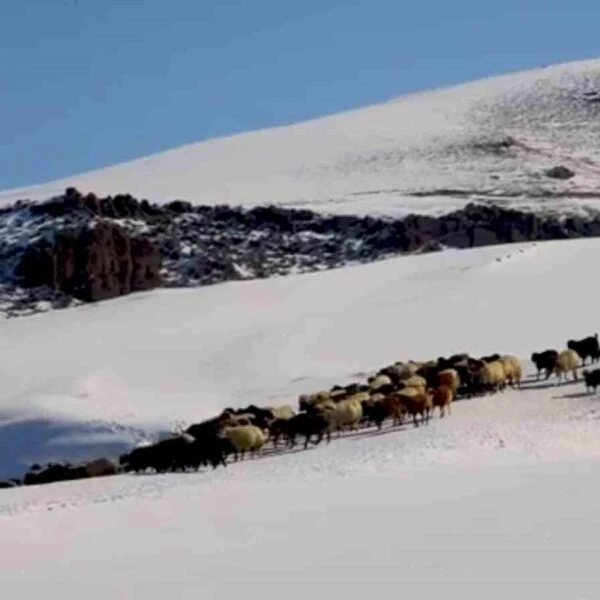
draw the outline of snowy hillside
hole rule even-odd
[[[69,185],[101,196],[128,193],[159,202],[181,199],[195,203],[260,205],[269,203],[347,213],[438,213],[456,209],[474,198],[505,202],[518,207],[563,211],[598,206],[600,183],[600,152],[596,144],[600,134],[600,60],[588,60],[487,79],[446,89],[413,94],[386,103],[289,126],[206,141],[131,162],[26,189],[11,190],[0,195],[0,204],[7,204],[19,198],[44,199],[63,192]],[[573,171],[574,177],[565,180],[549,178],[545,172],[559,165]]]
[[[3,448],[0,477],[22,472],[29,463],[42,459],[93,456],[105,445],[114,455],[122,443],[129,445],[146,431],[167,429],[182,421],[191,423],[231,405],[296,403],[298,394],[365,378],[368,373],[395,360],[424,360],[461,351],[479,355],[500,351],[527,358],[533,350],[564,346],[569,338],[594,334],[597,297],[596,281],[587,274],[594,271],[600,242],[596,239],[501,246],[407,257],[331,271],[272,279],[236,282],[190,290],[160,290],[21,319],[0,321],[2,382],[0,442]],[[571,296],[576,289],[578,299],[573,310]]]
[[[598,529],[596,500],[600,458],[600,399],[586,393],[582,383],[559,386],[527,381],[523,390],[456,402],[451,415],[423,427],[353,433],[308,450],[248,460],[217,471],[157,476],[128,475],[0,491],[0,526],[7,549],[0,563],[1,588],[26,600],[38,596],[41,585],[64,598],[181,598],[193,595],[237,600],[244,589],[266,598],[307,598],[338,592],[350,600],[372,594],[388,599],[408,591],[419,598],[459,597],[501,599],[531,595],[553,599],[592,598],[600,582],[595,566]],[[366,377],[373,370],[396,359],[425,359],[455,352],[510,352],[526,358],[534,350],[563,347],[567,339],[596,331],[597,291],[594,277],[598,239],[455,250],[285,278],[231,283],[191,290],[160,290],[22,319],[0,321],[2,380],[0,436],[1,477],[36,459],[114,453],[146,433],[213,414],[226,405],[294,402],[298,394]]]

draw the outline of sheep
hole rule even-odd
[[[250,423],[264,429],[268,428],[269,423],[275,418],[272,412],[269,408],[262,408],[254,405],[250,405],[247,407],[235,412],[235,414],[240,415],[244,414],[254,416]]]
[[[379,374],[368,379],[369,388],[373,391],[377,390],[385,385],[390,385],[392,382],[391,378],[387,375],[383,374]]]
[[[577,352],[571,349],[567,349],[559,353],[554,367],[554,371],[558,378],[557,386],[562,382],[563,374],[566,382],[566,376],[567,372],[571,371],[573,375],[573,380],[576,381],[578,380],[577,370],[581,359]]]
[[[391,381],[397,383],[403,380],[411,377],[416,373],[417,369],[414,365],[398,362],[381,369],[378,373],[378,375],[385,375],[389,377]]]
[[[242,461],[248,451],[254,456],[264,446],[266,439],[265,431],[253,425],[239,425],[237,426],[228,426],[223,430],[222,435],[230,440],[235,449],[235,459],[237,462],[240,452]]]
[[[366,424],[368,426],[375,424],[379,430],[380,430],[385,419],[392,415],[391,411],[388,410],[388,406],[386,402],[387,394],[377,393],[371,396],[367,401],[362,402],[363,416],[363,420]]]
[[[305,394],[299,396],[299,409],[302,411],[308,410],[311,407],[321,403],[331,400],[330,392],[322,391],[307,395]]]
[[[521,387],[522,374],[523,374],[522,366],[520,360],[516,356],[508,355],[504,355],[499,359],[504,368],[507,383],[511,385],[511,387]]]
[[[397,410],[403,413],[407,413],[413,417],[413,422],[415,427],[419,426],[417,416],[421,415],[421,422],[428,423],[433,406],[433,400],[430,394],[414,387],[410,387],[399,391],[394,394],[394,399],[398,406]]]
[[[336,402],[346,397],[349,393],[347,389],[343,387],[338,386],[334,386],[329,393],[329,397],[335,402]]]
[[[184,432],[191,435],[196,439],[201,439],[205,437],[211,437],[216,435],[219,430],[224,419],[222,414],[218,416],[198,423],[191,424]]]
[[[26,473],[23,480],[23,486],[36,485],[53,483],[63,481],[70,481],[89,477],[84,467],[80,467],[74,466],[69,463],[60,464],[50,463],[45,468],[33,471],[33,469]]]
[[[431,395],[433,407],[438,407],[440,412],[440,417],[445,417],[446,408],[449,415],[451,414],[451,404],[455,394],[451,387],[447,385],[438,385],[437,387],[428,389],[428,394]]]
[[[388,418],[393,417],[393,422],[392,426],[396,426],[402,424],[404,413],[404,408],[399,402],[394,393],[387,395],[376,395],[362,405],[364,418],[368,425],[375,423],[378,430],[381,430],[383,422]]]
[[[582,372],[585,382],[586,388],[586,392],[592,389],[594,394],[596,393],[598,386],[600,386],[600,369],[595,369],[591,372],[586,369],[585,368]]]
[[[494,353],[494,354],[482,357],[479,360],[483,361],[481,362],[489,363],[498,361],[501,357],[501,355],[497,353]]]
[[[593,336],[589,336],[580,340],[568,340],[567,344],[567,348],[576,352],[581,357],[581,366],[585,366],[587,357],[590,357],[592,363],[597,362],[600,358],[600,344],[598,338],[598,332]]]
[[[487,391],[493,393],[504,389],[506,385],[506,374],[504,366],[501,361],[497,360],[488,363],[484,363],[483,367],[477,372],[477,381],[481,387],[482,391]]]
[[[461,380],[457,370],[455,369],[446,369],[438,372],[436,379],[437,386],[445,386],[449,388],[454,396],[455,396],[461,384]]]
[[[534,352],[530,357],[537,369],[536,380],[539,380],[542,371],[546,371],[546,381],[550,377],[554,370],[559,352],[553,349],[547,349],[541,352]]]
[[[436,362],[438,367],[442,370],[449,368],[454,368],[458,364],[465,364],[471,358],[469,354],[465,353],[461,353],[459,354],[455,354],[446,359],[443,357],[439,357]]]
[[[479,387],[476,381],[476,371],[470,368],[468,361],[462,364],[458,363],[451,368],[457,372],[460,382],[459,388],[457,389],[456,398],[460,396],[471,398],[479,391]]]
[[[356,399],[345,399],[334,405],[333,408],[325,405],[323,413],[325,418],[329,420],[331,431],[338,431],[338,438],[343,430],[349,429],[354,430],[358,429],[359,424],[363,416],[363,411],[361,402]]]
[[[257,425],[255,415],[252,413],[241,413],[235,414],[225,410],[222,414],[221,429],[225,427],[243,426],[252,425]]]
[[[289,420],[282,423],[284,435],[287,437],[288,447],[292,449],[295,445],[296,436],[300,435],[305,437],[304,449],[307,448],[312,436],[316,436],[317,438],[315,445],[319,444],[325,435],[327,438],[327,442],[331,442],[331,436],[330,419],[326,417],[322,409],[314,410],[314,409],[309,412],[302,412],[297,414]]]
[[[149,467],[160,473],[177,469],[184,469],[189,466],[193,466],[194,461],[193,438],[178,435],[162,440],[148,446],[138,447],[128,454],[120,456],[119,463],[124,466],[125,471],[146,471]]]
[[[90,461],[85,464],[84,467],[89,477],[96,477],[113,475],[117,474],[117,466],[111,461],[105,458],[100,458],[95,460]]]
[[[278,406],[269,408],[270,413],[273,415],[273,419],[285,419],[289,420],[291,418],[296,414],[294,410],[291,406],[287,405]]]
[[[361,403],[367,401],[371,398],[371,394],[368,392],[362,391],[347,396],[339,402],[357,402]]]
[[[402,389],[409,387],[417,388],[422,391],[426,390],[427,385],[427,381],[425,378],[418,375],[414,375],[409,378],[402,381]]]

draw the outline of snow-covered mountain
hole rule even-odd
[[[298,395],[365,379],[395,360],[425,360],[457,353],[512,353],[522,358],[527,376],[522,389],[455,402],[450,415],[424,426],[353,432],[305,451],[272,452],[215,471],[161,475],[126,475],[0,490],[1,588],[6,594],[28,600],[46,589],[63,599],[201,597],[238,600],[241,594],[291,599],[341,594],[345,600],[409,596],[417,598],[593,598],[600,585],[596,564],[598,475],[600,471],[600,400],[579,381],[559,386],[534,378],[529,354],[598,332],[597,239],[525,242],[387,258],[406,232],[408,249],[418,248],[425,230],[468,248],[471,236],[488,245],[495,235],[594,235],[598,220],[541,220],[517,214],[508,228],[504,213],[474,209],[455,217],[401,221],[297,215],[269,208],[256,212],[158,209],[124,197],[104,203],[72,193],[53,204],[0,211],[2,269],[11,271],[25,248],[35,248],[30,276],[43,279],[52,263],[56,275],[71,285],[78,245],[51,246],[70,227],[91,237],[83,257],[101,278],[116,274],[113,262],[124,258],[115,241],[132,248],[133,235],[143,235],[162,253],[164,278],[206,276],[206,271],[189,273],[189,259],[225,257],[241,272],[260,265],[269,277],[184,289],[158,289],[17,319],[0,318],[0,479],[21,474],[34,462],[114,457],[134,444],[218,413],[226,406],[296,404]],[[588,61],[492,79],[447,90],[416,95],[378,106],[298,125],[202,143],[137,162],[2,196],[4,204],[23,197],[42,200],[71,186],[100,195],[128,192],[163,203],[178,197],[193,203],[262,205],[268,203],[350,213],[448,212],[475,198],[561,212],[596,206],[597,90],[600,96],[600,61]],[[559,165],[576,172],[571,179],[555,179],[543,173]],[[127,274],[153,264],[130,251]],[[341,268],[307,273],[328,265]]]
[[[0,195],[0,205],[22,198],[40,200],[63,192],[69,185],[101,196],[128,193],[160,203],[180,198],[194,203],[260,205],[267,203],[349,213],[437,213],[455,209],[474,198],[489,199],[541,210],[576,210],[586,206],[597,207],[600,194],[600,153],[597,142],[600,136],[600,60],[588,60],[486,79],[449,88],[404,96],[393,101],[293,125],[205,141],[127,163],[30,188],[6,191]],[[547,176],[548,170],[561,165],[575,174],[565,180]]]

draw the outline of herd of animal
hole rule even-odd
[[[297,410],[289,405],[266,407],[251,405],[241,409],[227,408],[215,417],[189,426],[165,439],[137,447],[119,457],[119,465],[101,458],[82,465],[53,464],[43,468],[38,465],[23,477],[23,484],[28,485],[129,472],[154,471],[160,473],[221,466],[226,467],[231,456],[235,461],[259,454],[269,442],[273,451],[294,448],[300,438],[305,449],[312,443],[316,445],[325,439],[329,443],[334,435],[371,427],[381,430],[387,420],[394,429],[409,421],[416,427],[427,425],[436,410],[441,418],[451,414],[453,402],[458,399],[498,393],[508,388],[520,389],[523,381],[523,366],[516,356],[496,354],[476,358],[465,353],[422,362],[398,362],[384,367],[361,383],[353,383],[299,396]],[[531,354],[531,360],[537,369],[536,378],[556,376],[558,385],[567,380],[569,373],[576,382],[580,367],[587,390],[595,392],[600,385],[600,368],[589,370],[585,368],[587,361],[597,364],[600,360],[600,343],[597,334],[579,340],[569,340],[565,350],[548,349]],[[0,483],[0,487],[12,487],[18,479]]]
[[[329,444],[334,434],[376,426],[379,431],[387,420],[394,427],[400,427],[408,418],[415,427],[427,424],[436,410],[441,418],[451,414],[452,403],[457,399],[497,393],[509,388],[520,389],[523,378],[523,366],[516,356],[496,354],[475,358],[467,354],[458,354],[447,358],[442,357],[424,362],[397,362],[382,368],[362,383],[353,383],[344,386],[334,385],[330,390],[301,395],[298,400],[298,411],[288,405],[269,407],[249,406],[239,409],[228,408],[213,418],[191,425],[184,431],[150,445],[138,447],[120,457],[120,468],[124,471],[144,471],[152,469],[158,472],[197,469],[202,466],[225,467],[230,456],[236,461],[248,454],[255,457],[270,440],[274,450],[295,448],[298,438],[303,439],[305,450],[311,442],[316,445],[325,438]],[[531,359],[537,370],[537,380],[544,374],[547,380],[555,373],[559,385],[571,374],[574,381],[578,381],[578,369],[585,366],[588,359],[593,363],[600,361],[600,343],[597,334],[579,340],[568,340],[566,349],[559,351],[551,349],[533,353]],[[600,369],[582,371],[587,389],[595,392],[600,383]]]

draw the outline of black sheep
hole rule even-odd
[[[585,382],[587,392],[592,389],[594,394],[600,385],[600,369],[594,369],[593,371],[583,370],[582,372]]]
[[[600,361],[600,345],[597,332],[594,336],[589,336],[579,340],[569,340],[567,343],[567,348],[575,351],[582,358],[582,366],[586,365],[586,359],[589,357],[592,363]]]
[[[546,371],[546,381],[550,376],[554,369],[558,355],[557,351],[552,349],[548,349],[541,352],[536,352],[531,355],[531,361],[535,364],[537,371],[536,380],[539,380],[541,371]]]

